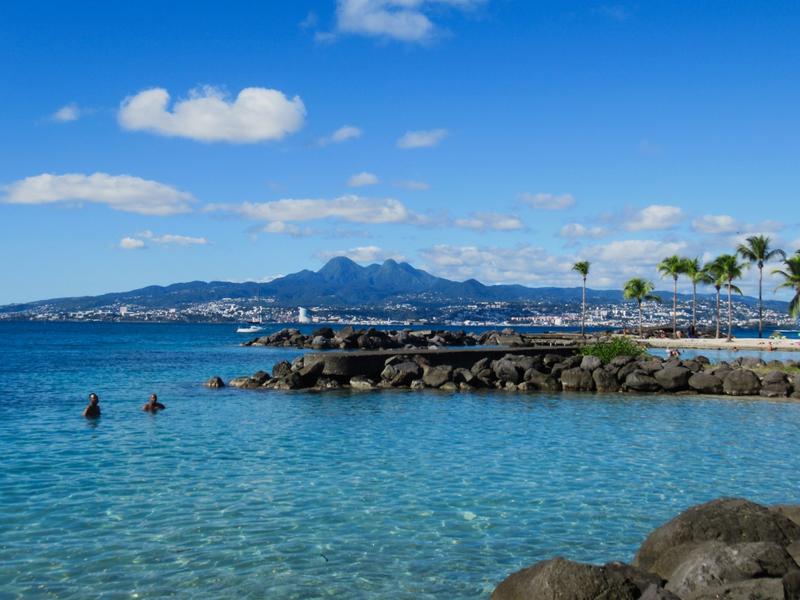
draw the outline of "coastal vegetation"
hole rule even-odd
[[[795,293],[789,304],[789,314],[794,318],[800,317],[800,249],[794,256],[784,259],[785,269],[775,269],[772,274],[777,274],[783,278],[783,282],[777,288],[788,288],[794,291]]]
[[[581,353],[585,356],[593,356],[599,358],[604,365],[606,365],[616,358],[621,356],[640,357],[646,353],[646,349],[628,336],[616,336],[606,341],[601,341],[586,345],[581,349]]]
[[[770,237],[763,235],[752,235],[737,247],[735,253],[720,255],[703,265],[699,257],[691,258],[674,255],[665,258],[658,263],[657,270],[662,277],[673,278],[672,332],[675,338],[678,332],[677,312],[679,276],[686,275],[692,285],[691,333],[696,334],[697,285],[712,285],[716,293],[715,338],[721,338],[721,295],[723,287],[727,294],[727,339],[732,340],[733,318],[733,293],[742,295],[742,290],[733,282],[742,279],[745,267],[756,265],[758,272],[758,335],[763,338],[763,270],[766,263],[781,257],[785,268],[772,270],[772,274],[780,276],[784,279],[775,289],[787,288],[796,291],[787,311],[792,318],[800,318],[800,250],[788,259],[785,250],[772,247]],[[624,298],[636,300],[638,304],[640,336],[643,332],[642,302],[661,300],[652,293],[654,288],[652,283],[636,276],[625,283],[623,289]],[[740,256],[745,262],[739,262]]]
[[[585,336],[586,296],[586,289],[587,279],[590,269],[590,261],[579,261],[573,265],[572,270],[576,272],[582,276],[582,295],[581,318],[581,335]]]
[[[678,291],[677,287],[679,276],[687,271],[687,260],[676,255],[673,255],[664,259],[659,263],[657,268],[660,274],[665,277],[671,277],[673,280],[673,303],[672,318],[673,336],[677,335],[677,307]]]
[[[784,251],[778,248],[772,249],[770,246],[771,241],[768,236],[760,235],[748,237],[746,243],[738,245],[737,254],[739,255],[751,265],[756,264],[759,271],[758,295],[759,305],[759,313],[758,326],[759,338],[763,337],[763,272],[764,264],[774,258],[779,257],[786,259],[786,255]]]
[[[626,282],[623,288],[623,294],[625,299],[636,300],[638,305],[638,309],[639,321],[638,325],[640,338],[643,336],[643,315],[642,306],[643,302],[648,301],[661,302],[661,298],[657,295],[653,294],[654,287],[653,283],[642,278],[631,278]]]

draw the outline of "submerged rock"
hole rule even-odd
[[[209,379],[205,384],[206,387],[213,388],[220,388],[225,387],[224,381],[218,376],[214,376]]]

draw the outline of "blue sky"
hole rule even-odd
[[[765,233],[787,250],[800,249],[800,43],[800,6],[795,2],[529,2],[506,0],[299,0],[291,2],[6,2],[0,5],[0,74],[2,81],[0,188],[0,303],[121,290],[180,281],[263,279],[321,265],[331,256],[345,254],[364,264],[395,256],[445,277],[533,285],[578,285],[569,267],[577,258],[593,261],[592,287],[614,287],[635,274],[658,280],[653,264],[671,253],[705,257],[729,250],[746,234]],[[754,291],[752,272],[742,287]]]

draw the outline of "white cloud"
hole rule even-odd
[[[422,256],[431,271],[441,276],[459,280],[474,278],[485,283],[509,283],[542,285],[562,282],[569,273],[573,262],[564,257],[556,257],[549,254],[543,249],[528,245],[524,245],[508,248],[468,246],[457,246],[441,244],[420,251]]]
[[[125,237],[120,240],[119,247],[124,250],[135,250],[144,249],[146,246],[143,240],[130,237]]]
[[[719,234],[732,233],[736,231],[740,228],[740,224],[731,216],[727,215],[705,215],[692,221],[692,226],[695,231],[711,234]]]
[[[390,258],[398,261],[402,261],[406,260],[403,255],[383,249],[377,246],[362,246],[343,250],[324,251],[317,254],[318,258],[326,261],[334,257],[345,256],[358,263],[372,263],[390,259]]]
[[[234,205],[218,204],[209,205],[205,210],[212,211],[232,212],[254,220],[289,222],[300,222],[331,218],[350,222],[375,224],[419,222],[420,217],[412,212],[400,201],[393,199],[371,199],[353,195],[346,195],[332,199],[285,199],[262,203],[243,203]]]
[[[563,210],[569,208],[575,204],[575,198],[570,194],[563,194],[559,195],[547,193],[524,193],[519,195],[519,200],[523,203],[528,205],[533,208],[537,209],[552,210]]]
[[[5,193],[4,202],[17,204],[92,203],[102,204],[116,210],[147,215],[163,216],[188,212],[194,199],[192,195],[165,184],[126,175],[111,175],[104,173],[95,173],[91,175],[79,174],[67,174],[61,175],[43,174],[19,180],[2,188]]]
[[[177,101],[169,108],[170,95],[164,88],[154,88],[145,90],[123,100],[118,115],[119,122],[125,129],[147,131],[161,135],[183,137],[206,142],[223,141],[237,143],[251,143],[269,140],[278,140],[300,129],[304,124],[305,107],[298,95],[290,99],[278,90],[256,87],[242,89],[234,100],[228,99],[222,90],[208,86],[191,91],[189,98]]]
[[[605,236],[607,232],[605,228],[598,226],[588,226],[578,223],[567,223],[560,229],[559,236],[566,238],[597,238]]]
[[[82,110],[75,101],[60,108],[51,115],[51,120],[62,123],[76,121],[82,116]]]
[[[311,235],[314,232],[309,228],[301,228],[295,224],[281,221],[271,221],[261,229],[264,233],[289,235],[293,237],[299,237]]]
[[[687,248],[687,242],[669,242],[653,240],[616,240],[607,244],[598,246],[594,249],[592,254],[600,260],[615,264],[623,263],[632,266],[639,267],[655,265],[665,257],[677,254],[682,254]]]
[[[337,0],[336,31],[340,33],[354,34],[392,39],[407,42],[424,42],[435,36],[440,31],[424,12],[438,5],[467,9],[481,4],[484,0]]]
[[[446,129],[440,128],[439,129],[410,131],[407,132],[397,140],[396,145],[402,149],[411,149],[436,146],[440,142],[447,136],[448,132]]]
[[[121,240],[119,246],[124,250],[143,249],[147,247],[146,241],[164,246],[181,246],[185,247],[197,245],[206,245],[210,243],[205,237],[194,237],[181,235],[169,234],[156,235],[151,231],[147,230],[139,233],[134,237],[126,237]]]
[[[181,246],[204,245],[209,244],[209,241],[204,237],[196,237],[171,234],[167,234],[157,235],[150,231],[139,232],[138,237],[146,239],[160,245],[176,245]]]
[[[363,132],[360,128],[349,125],[345,125],[334,131],[331,135],[321,138],[319,141],[319,145],[324,146],[341,143],[349,140],[358,138],[362,136]]]
[[[351,187],[362,187],[372,185],[379,183],[378,177],[374,174],[367,172],[361,172],[351,176],[347,181],[347,185]]]
[[[656,230],[662,230],[672,228],[683,220],[683,212],[680,207],[668,205],[653,204],[646,207],[637,212],[626,221],[625,228],[631,231]]]
[[[410,191],[424,191],[430,189],[430,186],[427,182],[414,180],[403,180],[395,183],[396,186]]]
[[[458,219],[454,220],[454,225],[459,228],[470,229],[478,231],[492,230],[501,231],[507,231],[524,229],[524,225],[521,220],[514,216],[495,213],[486,213],[479,212],[475,213],[471,213],[468,218]]]

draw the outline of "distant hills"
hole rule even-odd
[[[407,263],[387,260],[381,264],[362,266],[343,256],[332,259],[318,271],[303,270],[265,283],[248,282],[240,283],[214,281],[208,282],[196,281],[165,286],[150,286],[136,290],[92,296],[53,299],[0,307],[0,312],[23,312],[47,306],[55,310],[76,311],[96,309],[117,304],[138,306],[146,308],[179,308],[185,305],[226,299],[269,299],[277,306],[360,306],[382,304],[389,302],[413,302],[429,304],[500,301],[514,302],[572,303],[581,301],[581,287],[527,287],[520,285],[485,285],[474,279],[458,282],[432,275]],[[623,301],[621,291],[588,289],[586,294],[588,303],[614,303]],[[786,310],[787,302],[767,301],[765,305],[778,310]],[[738,296],[737,300],[753,305],[757,299]],[[659,292],[667,303],[671,297],[671,291]],[[682,300],[689,299],[688,295],[681,295]]]

